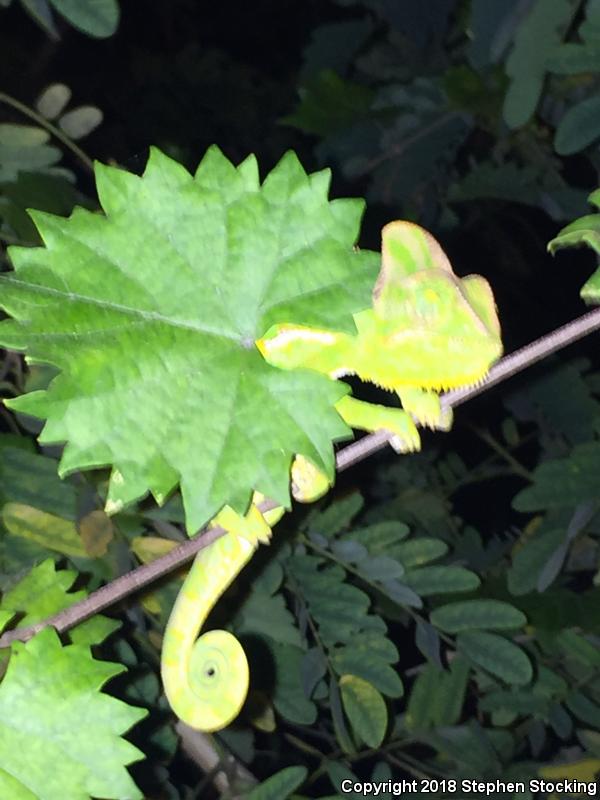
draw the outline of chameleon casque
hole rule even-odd
[[[382,228],[382,266],[373,291],[372,307],[355,314],[356,335],[288,324],[275,324],[256,344],[266,361],[281,369],[312,369],[336,379],[350,373],[397,394],[403,408],[374,405],[346,395],[335,406],[348,426],[372,432],[382,428],[392,432],[391,445],[399,452],[419,450],[420,440],[416,424],[448,430],[452,423],[451,412],[442,413],[438,391],[480,382],[502,351],[500,329],[492,292],[486,280],[477,274],[458,279],[439,243],[425,230],[410,222],[395,221]],[[193,728],[209,732],[225,727],[237,716],[247,696],[249,677],[246,655],[236,638],[228,632],[212,630],[196,638],[210,610],[251,557],[259,543],[269,543],[272,525],[283,515],[283,508],[262,515],[255,506],[261,497],[255,494],[248,513],[243,518],[227,506],[212,520],[229,532],[198,553],[175,603],[163,640],[161,671],[167,697],[176,714]],[[297,455],[291,468],[294,498],[307,502],[314,501],[328,490],[330,483],[305,457]]]

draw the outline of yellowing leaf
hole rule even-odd
[[[88,514],[79,521],[79,530],[84,547],[87,553],[91,557],[99,557],[103,555],[107,552],[108,545],[113,538],[114,532],[112,522],[105,512],[101,510],[94,510]]]
[[[143,564],[147,564],[171,551],[178,544],[172,540],[160,537],[146,536],[134,537],[131,543],[131,549]],[[147,612],[154,615],[160,615],[164,610],[164,598],[160,589],[144,592],[141,598],[141,602]],[[172,577],[183,581],[189,569],[189,564],[172,573]],[[162,646],[158,643],[158,649]]]
[[[171,551],[175,547],[177,543],[173,540],[160,537],[146,536],[139,536],[132,539],[131,546],[132,550],[142,563],[147,564]]]
[[[600,771],[600,759],[596,758],[589,758],[567,764],[557,765],[550,765],[545,767],[541,767],[538,772],[544,778],[553,781],[564,779],[578,780],[584,782],[593,782]]]
[[[76,527],[73,522],[45,512],[31,506],[18,503],[8,503],[3,506],[2,513],[2,520],[8,531],[14,535],[35,541],[45,547],[70,556],[86,557],[87,555]]]
[[[369,682],[352,675],[343,675],[340,679],[339,683],[344,710],[356,735],[370,747],[378,748],[384,738],[387,725],[387,708],[382,696]]]
[[[244,717],[257,729],[269,733],[276,729],[276,724],[273,706],[270,702],[268,697],[264,692],[256,690],[251,690],[248,696]]]

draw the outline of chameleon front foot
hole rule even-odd
[[[331,487],[331,483],[327,476],[310,461],[302,455],[298,455],[294,460],[291,471],[292,487],[292,492],[293,496],[297,501],[306,503],[313,502],[317,500],[328,492]]]
[[[373,404],[362,401],[350,396],[346,396],[336,403],[336,408],[344,420],[350,427],[371,432],[384,429],[393,434],[389,444],[399,453],[406,453],[420,450],[420,437],[416,426],[410,415],[402,409]]]

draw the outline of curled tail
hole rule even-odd
[[[231,633],[221,630],[210,631],[197,638],[199,632],[213,606],[251,557],[260,542],[269,542],[271,530],[258,510],[252,505],[247,517],[241,517],[227,507],[215,518],[215,522],[227,529],[227,533],[198,553],[178,595],[164,634],[161,661],[161,673],[166,696],[178,717],[193,728],[208,732],[220,729],[228,725],[239,713],[247,695],[249,678],[248,662],[239,641]]]

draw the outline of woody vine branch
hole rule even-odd
[[[68,608],[33,625],[9,631],[0,637],[0,648],[8,647],[13,641],[26,641],[47,626],[53,626],[60,634],[66,631],[189,561],[202,549],[227,532],[221,527],[200,530],[195,536],[149,564],[143,565],[117,578]],[[478,385],[445,393],[441,397],[442,407],[453,408],[582,338],[600,328],[600,307],[547,334],[500,360],[490,371],[486,379]],[[343,448],[336,456],[336,471],[340,472],[361,461],[387,445],[389,435],[386,431],[377,431]],[[275,508],[277,504],[270,500],[265,500],[257,507],[263,512]]]

